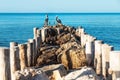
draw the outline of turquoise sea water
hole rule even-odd
[[[57,15],[61,19],[63,24],[72,26],[77,27],[82,25],[85,29],[86,32],[96,37],[101,40],[105,41],[104,42],[109,44],[113,46],[116,50],[120,50],[120,14],[110,13],[105,14],[103,13],[81,13],[83,14],[77,13],[48,13],[49,17],[50,25],[54,25],[55,23],[55,18]],[[43,26],[44,19],[46,14],[44,13],[38,13],[24,14],[16,13],[12,14],[6,13],[8,14],[2,13],[0,15],[0,46],[9,46],[9,42],[13,42],[11,41],[22,43],[26,42],[28,39],[33,37],[33,27],[39,27],[39,28]]]

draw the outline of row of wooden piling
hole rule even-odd
[[[19,44],[15,42],[10,42],[10,48],[2,47],[0,47],[0,79],[3,80],[16,80],[15,77],[15,71],[20,70],[22,70],[26,68],[27,67],[35,66],[37,59],[38,51],[40,47],[41,40],[40,31],[38,28],[35,28],[33,29],[34,33],[34,38],[32,39],[28,39],[28,42],[23,44]]]
[[[85,48],[86,57],[88,62],[88,66],[92,66],[95,70],[97,74],[98,75],[99,75],[103,76],[105,80],[115,80],[120,79],[120,51],[113,51],[113,47],[105,43],[102,42],[104,41],[98,40],[94,37],[86,33],[85,32],[83,28],[78,28],[78,35],[79,33],[81,40],[80,38],[81,42],[81,46]]]
[[[44,28],[40,30],[38,28],[34,28],[33,30],[34,34],[34,38],[32,39],[28,39],[28,42],[23,44],[19,44],[15,42],[10,42],[10,48],[2,47],[0,47],[0,71],[1,75],[0,76],[1,80],[15,80],[15,71],[19,70],[23,70],[24,68],[34,66],[36,64],[37,58],[41,43],[45,41],[47,33],[46,28]],[[116,80],[120,78],[120,51],[113,51],[113,47],[107,44],[100,40],[98,40],[94,37],[86,33],[85,32],[83,28],[78,28],[78,34],[80,37],[81,46],[85,48],[86,58],[87,58],[88,66],[92,66],[95,70],[98,75],[102,75],[105,79],[111,80],[109,79]],[[57,30],[59,34],[59,27]],[[112,75],[112,79],[111,77]]]

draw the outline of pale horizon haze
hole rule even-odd
[[[0,13],[47,13],[45,12],[50,13],[55,13],[53,12],[58,13],[62,12],[69,13],[120,13],[120,0],[1,0],[0,3]]]

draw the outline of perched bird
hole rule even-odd
[[[48,15],[46,15],[45,22],[44,21],[44,26],[48,26],[48,22],[49,20]]]
[[[57,17],[59,16],[56,17],[56,21],[58,24],[62,24],[61,20]]]

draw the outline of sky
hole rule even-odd
[[[0,13],[5,13],[3,12],[12,13],[30,13],[28,12],[35,13],[41,13],[46,12],[44,13],[48,12],[46,13],[54,12],[58,13],[60,12],[64,12],[68,13],[66,12],[81,13],[94,13],[98,12],[99,14],[99,12],[106,13],[120,13],[120,0],[0,0]]]

